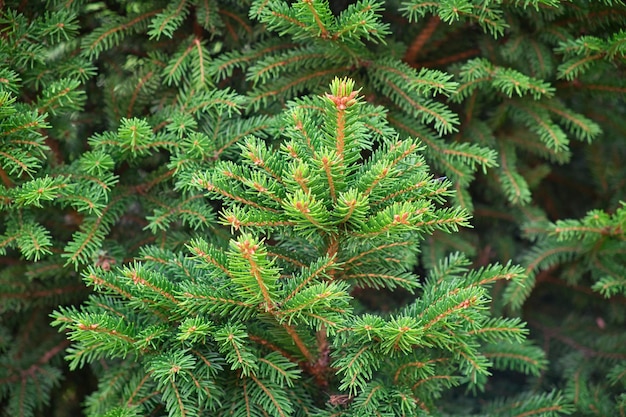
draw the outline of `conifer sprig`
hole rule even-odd
[[[143,262],[107,269],[91,267],[83,278],[97,291],[83,307],[62,308],[53,314],[54,324],[66,332],[73,343],[68,356],[73,368],[101,359],[142,364],[127,370],[135,376],[116,386],[108,386],[89,402],[91,411],[103,414],[124,407],[146,415],[161,403],[169,415],[201,415],[205,409],[217,416],[256,408],[271,416],[305,412],[336,413],[339,400],[324,404],[314,399],[328,391],[347,400],[342,405],[341,415],[358,415],[368,408],[373,391],[384,388],[377,410],[396,416],[402,410],[435,414],[434,398],[448,388],[465,383],[482,389],[492,366],[537,375],[545,365],[541,351],[523,341],[527,332],[521,320],[490,317],[486,308],[490,298],[486,289],[501,280],[521,280],[520,267],[495,265],[469,272],[467,260],[457,254],[440,263],[436,274],[420,282],[411,270],[420,241],[435,230],[450,233],[467,224],[468,216],[463,209],[444,206],[451,183],[431,177],[416,140],[400,140],[386,125],[383,111],[364,102],[352,80],[336,78],[325,95],[292,102],[283,115],[282,145],[274,149],[252,136],[240,144],[240,162],[222,161],[201,172],[178,171],[179,187],[187,192],[197,188],[223,203],[222,222],[236,232],[227,249],[198,238],[191,241],[182,254],[147,247]],[[417,299],[388,317],[357,313],[359,291],[369,288],[388,289],[403,288],[414,293]],[[380,139],[372,143],[367,125],[376,127]],[[286,388],[298,395],[298,400],[284,392]],[[115,377],[106,370],[103,382]]]
[[[91,391],[82,411],[88,416],[199,415],[309,416],[402,415],[620,415],[624,409],[623,209],[625,168],[624,43],[626,8],[622,1],[534,0],[499,2],[460,0],[386,2],[361,0],[349,5],[327,0],[267,1],[130,1],[0,0],[0,411],[11,416],[80,415],[80,402]],[[352,77],[362,90],[343,84],[324,89],[334,77]],[[60,332],[50,328],[50,312],[56,308]],[[67,346],[72,372],[61,359]],[[463,227],[474,213],[473,229]],[[525,340],[531,336],[545,352]],[[460,393],[468,387],[477,397]]]

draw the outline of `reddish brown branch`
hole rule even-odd
[[[63,163],[63,155],[60,149],[58,141],[48,136],[47,136],[45,140],[45,144],[46,144],[52,153],[53,157],[53,158],[51,162],[56,165],[59,165]]]
[[[621,304],[626,304],[626,297],[615,295],[608,300],[600,293],[587,286],[568,283],[569,282],[559,279],[550,273],[555,269],[554,268],[541,272],[537,275],[536,284],[552,284],[570,288],[575,291],[597,298],[602,299],[608,302],[615,302]]]
[[[449,55],[439,59],[427,62],[416,63],[412,66],[426,67],[430,68],[443,66],[448,64],[472,57],[480,54],[480,50],[477,48],[461,52],[457,54]]]
[[[311,363],[315,361],[314,357],[311,353],[306,346],[304,342],[297,333],[293,327],[287,324],[284,324],[283,327],[291,337],[295,344],[306,359]]]
[[[0,384],[10,383],[15,382],[19,379],[23,380],[28,377],[33,377],[38,369],[42,366],[46,364],[56,355],[70,344],[70,340],[65,339],[47,351],[40,357],[38,361],[32,364],[29,368],[24,370],[20,370],[19,373],[11,375],[7,378],[0,380]]]
[[[11,299],[27,299],[25,300],[47,297],[55,296],[65,294],[69,292],[80,292],[85,290],[85,286],[81,284],[82,285],[74,285],[58,288],[47,289],[45,290],[34,291],[23,293],[12,293],[5,293],[0,296],[0,298]]]
[[[5,186],[5,187],[10,188],[12,188],[14,185],[12,181],[6,172],[1,166],[0,168],[0,178]]]
[[[326,334],[326,327],[322,325],[321,329],[317,331],[317,341],[319,356],[316,362],[311,367],[312,372],[315,377],[318,386],[326,388],[328,385],[328,381],[326,376],[328,373],[330,362],[330,348]]]
[[[534,320],[528,320],[528,323],[541,330],[544,334],[546,339],[555,339],[565,344],[582,353],[586,357],[596,357],[622,360],[626,359],[626,355],[616,352],[605,352],[594,349],[588,346],[583,345],[572,338],[564,335],[560,332],[558,328],[554,328],[546,326]]]
[[[440,18],[437,16],[432,16],[428,21],[423,29],[413,41],[409,47],[405,52],[404,61],[411,65],[415,63],[419,54],[423,47],[432,36],[434,32],[438,26],[440,22]]]

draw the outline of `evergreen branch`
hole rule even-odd
[[[619,294],[626,294],[626,281],[618,276],[608,276],[602,278],[595,283],[592,287],[594,291],[598,292],[607,298],[615,296]]]
[[[215,152],[214,158],[219,159],[223,154],[225,150],[229,148],[234,144],[239,142],[242,138],[250,136],[254,134],[258,135],[270,127],[269,120],[268,122],[266,118],[262,117],[257,119],[252,123],[248,129],[243,129],[239,131],[227,142],[226,142],[218,149]]]
[[[170,222],[170,218],[179,215],[183,215],[183,222],[191,223],[196,229],[202,225],[210,225],[214,219],[206,215],[203,209],[205,205],[201,204],[194,210],[193,202],[204,197],[201,195],[192,195],[185,199],[177,202],[176,205],[170,205],[165,203],[161,200],[150,198],[147,199],[161,207],[158,211],[155,211],[154,215],[146,217],[149,222],[148,226],[154,234],[158,230],[166,230]]]
[[[246,54],[235,52],[225,53],[211,62],[210,67],[210,73],[215,75],[218,81],[232,76],[233,72],[235,68],[244,68],[248,64],[255,61],[259,58],[265,56],[269,56],[276,52],[283,50],[289,50],[295,46],[296,44],[279,42],[281,43],[269,44],[262,43],[250,52]]]
[[[519,111],[516,115],[528,126],[531,131],[535,132],[546,145],[558,152],[566,151],[569,142],[563,131],[557,125],[553,124],[547,115],[540,112],[538,107],[529,105],[524,102],[511,102],[510,105]]]
[[[272,213],[278,213],[280,212],[276,209],[259,204],[250,199],[243,198],[233,194],[211,182],[211,180],[205,176],[203,177],[198,175],[193,181],[195,186],[201,188],[205,189],[211,193],[214,193],[223,197],[226,197],[228,200],[246,205],[265,211]]]
[[[180,25],[188,12],[186,0],[180,0],[177,5],[170,4],[164,11],[157,14],[150,24],[150,30],[147,32],[151,39],[159,39],[162,34],[170,38],[172,38],[173,33]]]
[[[283,323],[282,326],[287,332],[298,349],[307,360],[308,362],[313,363],[315,359],[298,334],[294,327],[287,323]]]
[[[332,214],[337,220],[337,224],[347,224],[360,227],[364,224],[368,209],[368,199],[356,190],[352,189],[340,194],[335,210]]]
[[[312,126],[305,125],[301,119],[303,114],[295,109],[291,114],[293,121],[293,125],[295,129],[298,133],[298,137],[305,139],[306,149],[310,152],[313,157],[316,157],[316,150],[313,143],[314,133],[309,130]],[[293,147],[294,144],[289,144],[285,146],[285,147],[292,159],[296,160],[300,160],[301,158],[298,153]],[[307,192],[304,188],[303,192]]]
[[[406,246],[410,245],[412,243],[409,241],[401,241],[399,242],[385,243],[385,244],[360,252],[351,258],[347,260],[343,263],[344,267],[350,267],[354,268],[362,265],[366,260],[359,262],[355,262],[365,257],[366,258],[370,255],[386,251],[392,248]]]
[[[571,154],[566,151],[559,151],[547,146],[541,141],[538,140],[530,142],[526,136],[519,136],[519,130],[506,136],[506,140],[519,148],[536,154],[555,162],[562,164],[570,160]]]
[[[326,283],[322,282],[311,285],[295,294],[290,300],[284,302],[280,310],[276,313],[281,321],[286,321],[290,326],[292,322],[298,322],[298,319],[306,320],[310,317],[323,322],[327,331],[334,331],[338,326],[336,322],[339,317],[336,313],[343,315],[349,314],[349,307],[346,301],[346,295],[345,286],[335,282]]]
[[[571,59],[565,62],[559,66],[559,72],[558,77],[563,78],[570,81],[579,76],[588,69],[591,63],[597,61],[604,56],[601,54],[596,54],[592,55],[586,56],[576,59]]]
[[[208,90],[201,88],[191,88],[182,92],[179,97],[181,104],[181,110],[200,116],[204,112],[215,109],[222,113],[226,111],[229,116],[233,113],[239,113],[241,106],[245,103],[245,98],[228,89],[221,89]]]
[[[344,66],[322,69],[311,72],[307,72],[295,77],[291,77],[284,81],[276,83],[274,88],[261,88],[251,94],[249,104],[253,109],[258,109],[272,96],[280,96],[284,94],[290,93],[289,96],[301,91],[309,86],[319,85],[320,81],[326,79],[333,74],[344,73],[350,69],[350,66]]]
[[[557,34],[577,38],[570,26],[554,29],[556,19],[608,5],[563,5],[555,0],[481,4],[467,0],[420,3],[412,16],[413,0],[403,3],[404,12],[375,0],[359,0],[342,12],[326,1],[226,3],[173,0],[155,16],[118,29],[151,6],[135,5],[129,18],[121,18],[106,5],[76,11],[79,30],[56,33],[48,14],[40,28],[26,15],[0,12],[2,56],[19,70],[19,76],[0,71],[0,87],[23,101],[6,107],[0,91],[0,131],[25,126],[7,137],[12,147],[0,149],[23,166],[7,161],[0,203],[8,210],[0,250],[21,249],[25,259],[50,258],[33,269],[25,260],[7,263],[9,274],[0,284],[18,296],[4,297],[15,309],[52,301],[26,298],[41,293],[63,304],[72,300],[51,290],[63,274],[55,245],[78,227],[63,255],[79,254],[75,269],[92,262],[82,275],[94,290],[82,307],[60,308],[53,321],[72,340],[68,358],[73,368],[93,363],[100,387],[87,399],[85,412],[94,415],[237,415],[286,417],[293,415],[401,415],[453,413],[454,405],[439,401],[456,385],[485,389],[490,367],[539,376],[546,364],[540,349],[525,343],[527,332],[521,320],[497,317],[502,280],[510,280],[503,301],[531,293],[536,271],[567,262],[562,273],[573,283],[584,275],[595,282],[586,291],[620,292],[624,250],[617,222],[590,222],[548,225],[540,208],[549,207],[552,218],[559,218],[559,204],[548,205],[528,191],[529,207],[486,207],[498,194],[522,194],[522,185],[550,191],[553,165],[539,160],[564,161],[572,154],[567,136],[596,143],[621,137],[620,105],[592,120],[583,115],[598,103],[592,94],[579,101],[568,86],[547,84],[567,56],[559,55]],[[620,146],[606,159],[601,151],[576,163],[606,162],[607,169],[595,167],[584,181],[612,178],[593,193],[594,201],[619,199],[620,194],[600,195],[620,184]],[[437,35],[423,61],[459,59],[472,44],[481,46],[478,58],[443,71],[412,67],[398,60],[412,40],[414,56],[426,49],[425,38]],[[566,401],[534,395],[507,403],[502,413],[567,413]],[[493,265],[470,271],[471,260],[458,254],[446,256],[452,247],[475,256],[477,265],[486,265],[490,257],[514,257],[522,239],[537,239],[525,257],[528,277],[512,265]],[[590,83],[618,72],[625,37],[615,35],[605,46],[612,58],[598,61],[598,73],[585,75]],[[60,162],[50,169],[41,129],[28,124],[41,115],[32,107],[50,100],[50,142]],[[25,343],[4,336],[23,330],[23,312],[15,310],[8,325],[0,328],[0,361]],[[512,229],[521,221],[531,222],[521,235],[499,233],[496,244],[484,243],[494,220]],[[478,195],[485,215],[476,225],[478,233],[447,234],[468,225],[468,213]],[[325,96],[319,83],[335,73],[359,75],[367,96],[362,98],[349,79],[336,79]],[[432,12],[422,27],[390,31],[382,19],[383,6],[386,20],[398,22]],[[601,307],[596,326],[608,328],[596,345],[608,344],[616,323]],[[82,94],[82,84],[88,91],[103,85],[104,110],[92,120],[93,94]],[[406,294],[385,298],[379,290],[418,289],[406,307],[396,308]],[[67,84],[50,87],[60,75],[78,81],[78,95],[63,95]],[[507,27],[507,38],[497,42],[473,29],[474,23],[497,36]],[[86,47],[112,25],[119,27],[89,52]],[[98,74],[98,85],[84,82],[88,75],[74,76],[79,67]],[[112,50],[97,69],[85,56],[97,56],[105,49]],[[213,227],[212,207],[221,207],[220,224],[232,227]],[[68,208],[59,216],[41,209],[50,204]],[[500,171],[489,177],[474,175],[500,163]],[[605,29],[586,23],[580,29],[596,35]],[[448,141],[443,136],[456,130],[462,116],[464,129]],[[44,29],[46,42],[26,47]],[[80,142],[81,132],[95,132],[86,145]],[[105,20],[102,31],[93,36],[92,25]],[[164,34],[171,38],[156,44],[148,38]],[[422,280],[413,274],[420,269],[433,270]],[[507,177],[513,192],[493,178]],[[594,351],[624,356],[618,348]],[[90,216],[66,218],[80,211],[91,212]],[[136,234],[141,227],[152,228],[153,234]],[[455,104],[439,100],[454,93]],[[249,24],[244,11],[261,23]],[[581,374],[582,388],[592,374]],[[485,406],[484,415],[501,415]],[[396,109],[390,115],[378,102]],[[28,281],[13,279],[25,271]],[[368,314],[376,308],[389,314]]]
[[[574,253],[578,252],[579,248],[577,245],[562,245],[564,246],[555,247],[551,249],[542,250],[539,256],[533,257],[526,267],[526,273],[530,274],[536,271],[549,267],[549,263],[545,261],[549,262],[550,258],[557,256],[564,253]]]
[[[279,183],[283,184],[282,173],[280,162],[276,161],[271,153],[262,142],[253,140],[247,140],[242,147],[242,152],[246,158],[248,158],[256,167],[260,167],[263,171],[267,172],[271,177]]]
[[[208,73],[207,75],[208,70],[205,63],[206,58],[205,55],[208,56],[208,53],[204,50],[200,40],[197,38],[193,40],[193,42],[198,55],[197,64],[197,68],[194,68],[199,75],[194,77],[195,80],[198,80],[197,85],[204,86],[209,84]]]
[[[509,263],[505,265],[494,264],[487,267],[478,269],[465,274],[464,279],[467,285],[463,288],[478,287],[488,287],[494,283],[501,280],[512,281],[522,281],[525,277],[523,268],[519,266],[513,266]],[[455,294],[459,289],[450,291],[450,294]]]
[[[371,183],[361,192],[365,197],[369,196],[374,188],[380,184],[380,182],[392,176],[398,176],[400,173],[396,170],[399,163],[405,160],[417,150],[419,149],[418,146],[410,141],[399,141],[389,147],[388,152],[395,157],[395,158],[383,167],[376,170],[380,172],[369,181]],[[367,178],[375,172],[361,174],[363,179]],[[363,189],[367,183],[363,180],[359,188]],[[402,152],[395,155],[393,154],[396,150]],[[416,165],[422,162],[418,160]]]
[[[276,397],[279,391],[272,392],[269,388],[253,375],[250,375],[250,377],[263,391],[267,396],[271,402],[274,406],[276,411],[276,415],[280,417],[286,417],[292,412],[291,407],[284,407],[280,401]]]
[[[120,43],[122,37],[125,31],[134,28],[138,31],[141,26],[146,20],[159,13],[161,13],[162,9],[156,9],[133,17],[123,22],[114,20],[110,26],[97,29],[89,36],[84,38],[82,46],[83,54],[87,55],[90,59],[97,58],[104,49],[108,49]]]
[[[247,236],[242,236],[237,242],[231,242],[230,248],[235,252],[230,252],[231,256],[236,254],[236,257],[232,257],[229,263],[229,268],[232,272],[232,280],[241,286],[241,288],[248,297],[255,296],[260,292],[266,311],[271,311],[275,309],[276,290],[275,286],[277,278],[277,271],[272,268],[271,262],[267,262],[265,249],[256,241],[252,238]],[[238,259],[240,257],[243,262]],[[248,278],[251,277],[253,281]]]
[[[438,324],[443,320],[450,316],[455,314],[460,311],[475,307],[480,304],[479,298],[475,296],[472,296],[468,298],[464,298],[461,302],[457,304],[452,306],[431,319],[422,326],[422,329],[425,331]],[[421,317],[432,315],[430,314],[430,308],[421,313]],[[430,307],[434,309],[436,307]]]
[[[284,254],[281,254],[270,251],[268,251],[268,255],[273,257],[277,259],[280,259],[289,263],[297,267],[303,268],[307,266],[306,265],[300,261],[294,258],[288,256]]]
[[[274,24],[267,29],[278,29],[281,25],[283,28],[283,33],[287,32],[292,26],[297,27],[301,29],[306,29],[306,24],[298,20],[294,15],[291,10],[285,7],[287,5],[281,4],[281,11],[275,10],[268,12],[276,19]],[[262,10],[264,9],[259,9],[259,11]]]
[[[298,363],[300,361],[284,349],[276,345],[261,337],[257,336],[253,334],[249,334],[249,338],[260,345],[267,348],[272,351],[278,353],[285,358],[294,363]]]
[[[561,393],[555,391],[531,396],[527,394],[505,401],[496,401],[491,404],[488,404],[485,411],[497,415],[508,415],[512,417],[526,417],[538,415],[557,416],[561,414],[571,414],[573,411],[572,405],[565,401]]]
[[[381,16],[384,10],[381,3],[374,0],[362,0],[349,5],[347,9],[339,17],[336,31],[332,34],[332,39],[342,41],[354,46],[362,44],[362,38],[375,43],[385,43],[385,36],[389,34],[389,25],[385,23],[381,23]]]
[[[182,401],[181,394],[173,378],[168,382],[170,382],[170,386],[174,390],[175,398],[176,396],[176,401],[178,406],[177,409],[179,413],[180,417],[187,417],[186,408]],[[172,408],[170,403],[170,409]]]
[[[539,367],[539,362],[535,358],[525,355],[513,353],[497,352],[491,353],[485,353],[485,357],[490,359],[494,359],[497,364],[500,360],[501,362],[513,360],[517,362],[521,362],[526,363],[529,369],[531,369]]]
[[[537,68],[536,72],[537,72],[539,76],[548,77],[552,72],[551,52],[541,43],[533,39],[530,40],[530,45],[534,54],[534,59],[530,62]],[[536,61],[539,65],[534,65]]]
[[[468,215],[465,210],[459,207],[459,208],[453,211],[449,210],[438,210],[438,214],[445,218],[435,219],[427,221],[422,221],[415,223],[415,227],[419,228],[423,228],[428,231],[435,229],[435,228],[443,230],[458,230],[458,227],[463,227],[468,226]]]
[[[196,19],[199,24],[205,29],[211,33],[218,32],[218,28],[220,27],[222,22],[219,21],[217,15],[219,12],[216,4],[207,0],[201,0],[195,2],[196,10],[195,8]]]
[[[445,143],[439,139],[437,139],[428,134],[424,134],[424,132],[416,129],[400,117],[396,115],[390,115],[389,119],[392,124],[398,127],[402,130],[408,133],[413,137],[419,137],[421,142],[425,144],[430,152],[427,153],[432,158],[436,158],[437,163],[444,165],[446,174],[453,175],[458,180],[463,183],[469,183],[470,179],[468,173],[465,173],[461,166],[443,158],[442,155],[445,151]]]
[[[443,380],[447,382],[451,385],[452,385],[455,380],[455,377],[451,375],[433,375],[422,379],[418,380],[411,386],[411,390],[414,391],[423,384],[433,381],[438,381]]]
[[[496,151],[471,144],[462,143],[464,144],[454,144],[448,149],[443,149],[443,154],[450,157],[457,158],[466,162],[473,168],[476,164],[481,166],[483,168],[483,172],[486,173],[486,168],[496,167]]]
[[[319,278],[328,277],[326,271],[331,268],[337,268],[335,257],[327,257],[319,260],[309,268],[307,268],[300,273],[298,277],[294,277],[291,279],[299,281],[298,285],[294,288],[284,297],[282,302],[283,304],[288,301],[305,288],[313,281]]]
[[[284,208],[286,213],[292,220],[298,224],[297,229],[304,231],[308,229],[313,233],[311,226],[317,229],[327,232],[333,232],[334,228],[330,224],[330,216],[322,201],[318,200],[310,193],[305,194],[298,190],[296,193],[288,197]]]
[[[578,247],[575,245],[562,245],[562,246],[543,248],[538,253],[534,253],[528,257],[525,271],[527,278],[519,282],[514,282],[508,285],[504,294],[504,298],[509,305],[514,309],[518,309],[526,298],[528,297],[535,283],[535,274],[539,271],[547,269],[554,264],[555,260],[563,256],[569,256],[573,253],[577,253]]]
[[[544,81],[529,77],[522,73],[513,69],[495,66],[485,59],[478,58],[468,61],[462,68],[460,76],[463,83],[458,87],[454,99],[458,101],[471,95],[477,88],[490,82],[489,86],[499,90],[509,98],[511,98],[514,92],[517,96],[522,97],[529,92],[536,101],[543,97],[551,97],[554,93],[554,88]]]
[[[568,125],[572,127],[571,130],[576,133],[578,137],[582,140],[590,141],[601,133],[601,129],[597,124],[583,116],[563,108],[557,104],[547,103],[540,103],[540,106],[545,108],[551,112],[560,116]]]
[[[413,275],[409,274],[396,275],[380,272],[365,273],[352,272],[341,274],[341,279],[346,280],[356,280],[358,285],[366,285],[376,289],[387,288],[392,290],[398,287],[404,288],[405,289],[412,293],[415,288],[419,288],[420,286]]]
[[[289,359],[276,352],[272,352],[264,358],[260,358],[260,376],[270,379],[272,383],[280,385],[286,384],[289,387],[294,387],[294,380],[300,377],[298,370],[293,369],[296,365],[288,360]]]
[[[324,39],[329,37],[328,32],[325,26],[321,19],[320,15],[314,6],[314,0],[305,0],[306,7],[313,18],[316,25],[318,29],[318,36]],[[329,9],[327,9],[327,7],[325,11]]]
[[[461,349],[456,349],[452,351],[464,359],[466,365],[469,366],[468,370],[464,372],[466,375],[470,376],[472,382],[476,383],[478,379],[478,375],[484,375],[489,373],[488,369],[488,364],[486,360],[483,356],[479,357],[472,356]]]
[[[162,297],[167,299],[176,306],[178,302],[174,296],[168,292],[166,288],[162,288],[150,281],[157,279],[158,275],[153,273],[149,273],[150,279],[144,278],[144,275],[148,275],[146,270],[140,264],[136,264],[131,268],[123,268],[123,275],[128,278],[137,286],[148,288]]]
[[[182,79],[187,79],[186,73],[190,68],[194,81],[193,85],[201,89],[212,83],[209,77],[210,73],[209,54],[200,40],[196,36],[190,40],[188,45],[184,50],[182,49],[172,58],[163,70],[163,76],[168,85],[174,84],[178,85]]]
[[[241,374],[246,377],[252,375],[258,368],[257,359],[245,343],[248,336],[241,325],[226,325],[214,333],[214,338],[219,344],[219,351],[223,354],[226,361],[231,364],[231,370],[241,370]]]
[[[194,50],[198,50],[200,43],[198,39],[194,38],[184,50],[181,49],[174,59],[171,59],[168,64],[163,70],[164,79],[167,81],[168,85],[174,84],[178,84],[183,76],[184,72],[189,68],[189,58]],[[204,71],[204,67],[200,63],[200,68]],[[201,83],[200,85],[205,85]]]
[[[423,1],[419,2],[413,1],[403,3],[400,11],[406,13],[410,22],[417,20],[417,17],[423,17],[429,12],[434,12],[436,7],[439,5],[439,2],[433,1]]]
[[[116,184],[118,180],[116,176],[105,176],[97,177],[99,176],[89,175],[76,173],[72,173],[68,175],[70,179],[75,179],[79,181],[83,180],[94,184],[98,186],[102,191],[107,193],[112,191],[112,186]],[[104,164],[104,162],[100,160],[95,162],[99,164]]]
[[[230,18],[239,24],[249,35],[253,35],[253,29],[248,22],[244,20],[240,14],[237,14],[225,9],[221,8],[218,11],[219,14]],[[232,36],[237,42],[238,36],[235,30],[232,29],[230,24],[226,23],[227,27],[229,27]]]
[[[190,311],[200,310],[201,311],[211,312],[220,308],[224,314],[226,312],[232,313],[232,310],[241,311],[247,310],[251,311],[256,309],[256,305],[232,298],[227,298],[208,294],[204,291],[200,291],[197,293],[193,293],[189,291],[185,291],[180,294],[186,299],[180,302],[181,307]]]
[[[363,389],[366,384],[366,379],[370,378],[372,374],[372,370],[377,368],[378,365],[371,351],[371,347],[366,345],[355,352],[350,352],[350,354],[332,364],[333,367],[339,368],[339,372],[345,374],[340,385],[340,390],[344,390],[348,388],[350,394],[355,394],[357,389]]]
[[[37,104],[38,110],[42,114],[49,112],[54,115],[60,112],[66,112],[72,110],[79,110],[82,106],[85,99],[84,91],[77,90],[81,83],[76,80],[66,79],[62,79],[57,82],[53,83],[46,89],[42,93]]]
[[[280,217],[268,216],[267,213],[259,212],[255,212],[250,209],[241,209],[234,207],[231,209],[225,210],[222,214],[223,219],[220,223],[225,225],[229,225],[234,230],[238,230],[249,227],[259,230],[257,229],[265,228],[269,230],[277,228],[294,227],[298,226],[297,222],[286,220]]]
[[[500,148],[500,170],[503,175],[500,178],[503,188],[508,195],[510,201],[515,204],[526,204],[531,200],[531,195],[529,187],[525,179],[516,171],[515,162],[515,155],[511,147],[507,147],[503,144]]]
[[[192,259],[200,259],[206,264],[216,267],[227,276],[232,277],[230,270],[227,266],[227,260],[223,253],[210,246],[207,242],[201,239],[194,239],[189,243],[187,247],[194,256]]]
[[[125,207],[121,204],[128,195],[120,194],[111,199],[111,201],[102,211],[100,216],[95,219],[89,219],[89,221],[84,221],[81,225],[81,230],[74,234],[72,241],[66,245],[64,252],[61,256],[67,258],[66,265],[71,264],[75,266],[82,262],[84,262],[98,249],[105,237],[105,234],[109,232],[110,226],[122,215],[121,210]]]
[[[369,73],[372,77],[375,85],[399,107],[408,114],[414,117],[419,117],[422,123],[433,123],[440,134],[450,133],[457,130],[455,126],[458,122],[458,117],[446,105],[429,99],[424,100],[423,96],[428,94],[433,95],[437,93],[451,93],[457,86],[456,82],[451,82],[448,74],[432,70],[422,69],[419,74],[412,68],[405,64],[396,69],[399,64],[385,60],[371,63]],[[410,74],[409,78],[410,82],[409,89],[400,87],[406,83],[406,73]]]
[[[432,365],[437,363],[444,362],[448,359],[445,358],[437,358],[423,361],[414,361],[406,363],[398,367],[395,373],[393,378],[394,382],[398,383],[400,376],[403,371],[407,371],[413,373],[417,370],[421,374],[427,375],[432,372]]]
[[[34,114],[32,115],[36,117],[33,121],[33,118],[25,119],[13,119],[11,125],[9,129],[4,129],[0,132],[0,136],[4,136],[11,137],[15,135],[24,131],[36,133],[40,129],[50,128],[50,126],[45,120],[44,116],[36,116]],[[33,144],[39,147],[43,147],[39,141],[35,141],[33,142],[28,142],[28,144]],[[42,136],[39,133],[38,136]],[[2,103],[4,105],[6,104]]]
[[[105,291],[117,295],[121,296],[129,300],[133,299],[134,297],[130,292],[122,288],[104,277],[99,275],[96,271],[101,272],[92,267],[90,267],[83,275],[84,281],[92,284],[96,288],[101,290],[106,289]]]

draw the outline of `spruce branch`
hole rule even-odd
[[[461,0],[384,2],[359,0],[351,4],[327,0],[265,1],[70,2],[0,0],[0,281],[0,408],[10,415],[79,414],[78,403],[89,416],[199,415],[309,416],[414,415],[549,416],[577,414],[618,415],[624,408],[623,381],[624,231],[624,50],[626,10],[621,1],[531,0],[504,2]],[[65,348],[71,373],[60,359]],[[51,333],[49,311],[53,322],[62,332]]]
[[[523,280],[520,267],[496,265],[469,272],[467,260],[458,254],[446,260],[433,276],[420,283],[410,269],[421,238],[438,229],[448,233],[466,225],[468,216],[463,209],[443,206],[451,184],[430,176],[417,141],[385,136],[384,114],[363,101],[352,80],[336,78],[325,95],[294,102],[284,115],[283,145],[275,151],[255,137],[241,143],[239,162],[220,161],[201,173],[175,172],[189,191],[195,189],[224,202],[221,218],[237,233],[225,248],[200,238],[193,239],[182,254],[155,248],[143,250],[143,261],[128,266],[92,267],[83,279],[98,292],[82,308],[61,309],[53,314],[55,325],[67,332],[74,345],[68,350],[72,368],[100,359],[140,361],[144,369],[133,389],[116,387],[114,397],[136,409],[149,410],[151,402],[142,402],[127,394],[154,387],[156,397],[170,415],[197,415],[205,408],[220,414],[255,407],[270,415],[287,415],[297,409],[318,407],[311,399],[292,400],[283,388],[305,389],[307,376],[314,384],[306,389],[321,393],[333,389],[347,400],[330,400],[327,412],[340,403],[351,416],[369,407],[371,390],[384,380],[395,381],[386,395],[386,412],[433,408],[431,395],[466,381],[472,386],[484,387],[492,360],[497,367],[536,374],[544,365],[540,350],[521,345],[527,332],[520,321],[489,317],[487,288],[501,280]],[[359,288],[392,289],[401,287],[415,294],[415,300],[389,317],[355,313]],[[380,143],[368,142],[365,123],[382,127]],[[240,395],[229,399],[227,387],[234,387]],[[105,293],[114,303],[106,308]],[[291,247],[290,256],[280,255]]]

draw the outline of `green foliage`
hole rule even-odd
[[[555,319],[540,311],[526,315],[540,332],[545,345],[555,352],[552,359],[562,371],[566,397],[580,409],[598,410],[595,415],[611,414],[622,407],[620,397],[624,388],[623,372],[624,364],[623,304],[606,302],[621,299],[625,296],[624,273],[626,267],[624,263],[626,212],[623,203],[612,215],[596,209],[580,219],[559,220],[555,223],[536,223],[529,225],[537,239],[536,244],[525,256],[532,283],[544,292],[542,285],[565,285],[563,305],[558,307],[570,310],[573,303],[583,314],[572,315],[569,311],[564,314],[566,318],[558,327]],[[519,307],[528,292],[515,285],[508,288],[506,296],[511,297],[514,305]],[[555,279],[554,275],[560,266],[562,281]],[[582,298],[576,294],[582,290],[592,297]],[[569,340],[579,340],[581,345],[573,347]]]
[[[7,416],[74,415],[111,416],[168,415],[302,416],[379,415],[623,415],[626,404],[624,385],[624,200],[625,164],[624,50],[626,7],[621,1],[548,0],[502,1],[454,0],[423,1],[127,1],[0,0],[0,412]],[[50,327],[50,313],[62,333]]]
[[[241,162],[220,161],[210,170],[178,173],[178,188],[202,190],[208,197],[224,201],[220,221],[238,233],[225,248],[198,238],[191,241],[182,256],[147,247],[142,262],[106,271],[91,266],[82,276],[97,291],[82,308],[63,308],[53,314],[54,324],[66,332],[73,343],[68,356],[72,369],[100,359],[117,360],[101,377],[108,382],[122,369],[133,369],[132,377],[112,388],[105,383],[89,402],[88,414],[101,415],[125,403],[144,415],[152,414],[156,405],[163,404],[168,415],[247,414],[249,408],[274,416],[337,411],[335,403],[321,400],[328,391],[351,399],[340,409],[343,416],[375,411],[366,399],[376,387],[384,387],[384,398],[375,409],[398,416],[401,411],[434,410],[434,401],[448,388],[462,384],[483,389],[491,366],[538,375],[545,366],[542,351],[524,342],[527,332],[521,320],[489,317],[487,288],[500,280],[519,280],[523,271],[520,267],[495,265],[469,272],[467,259],[458,254],[445,259],[423,283],[411,271],[420,242],[437,229],[449,233],[468,223],[465,211],[443,206],[451,183],[434,179],[423,160],[419,143],[390,134],[372,141],[365,126],[374,126],[379,133],[389,131],[381,108],[363,103],[351,80],[334,80],[327,95],[292,102],[282,117],[283,133],[277,150],[250,136],[241,145]],[[379,289],[403,288],[416,294],[415,300],[387,316],[355,312],[355,291],[369,287]],[[552,405],[563,412],[569,410],[556,399]],[[284,392],[285,386],[299,401]],[[136,394],[139,387],[148,397]]]

